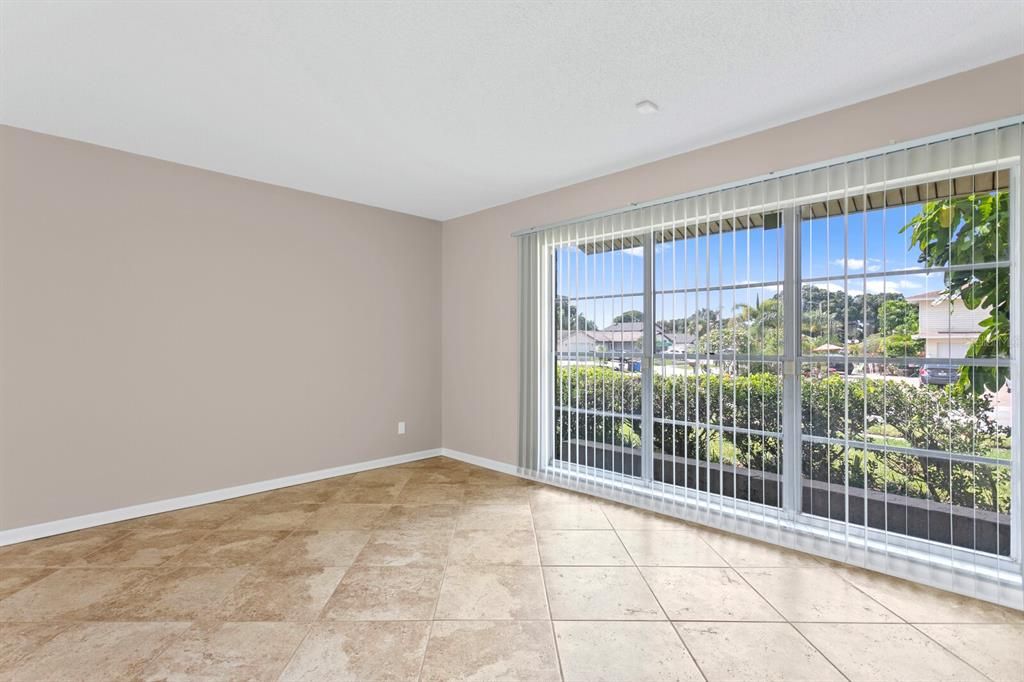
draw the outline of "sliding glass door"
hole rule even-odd
[[[550,263],[551,295],[547,303],[551,447],[544,460],[552,471],[634,491],[646,491],[694,508],[730,511],[778,528],[797,528],[846,547],[897,547],[931,556],[960,550],[973,563],[1020,558],[1020,458],[1015,431],[1014,384],[1020,321],[1011,293],[1018,287],[1019,161],[999,149],[1019,150],[1019,125],[1007,141],[1003,130],[949,140],[582,221],[561,229],[537,248]]]
[[[801,510],[810,516],[894,534],[999,556],[1010,556],[1012,541],[1012,417],[1011,286],[1015,235],[1011,235],[1011,170],[1000,169],[952,175],[930,182],[894,185],[885,190],[799,206],[800,233],[801,353]]]
[[[653,479],[662,488],[675,486],[777,507],[781,504],[783,323],[783,233],[780,212],[731,214],[727,211],[716,220],[680,215],[667,217],[666,227],[655,232],[653,254],[654,279],[653,286],[655,328],[658,340],[652,359],[653,411]]]
[[[643,332],[645,313],[645,272],[644,237],[592,239],[573,231],[569,243],[553,245],[554,279],[553,323],[556,351],[554,386],[554,461],[575,467],[581,466],[625,478],[642,478],[644,465],[643,447],[644,371]]]

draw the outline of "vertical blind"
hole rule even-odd
[[[730,186],[520,233],[520,468],[528,475],[765,540],[1022,608],[1020,410],[1014,406],[1020,340],[1019,289],[1022,129],[1017,120]]]

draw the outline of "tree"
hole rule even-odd
[[[562,296],[558,296],[556,300],[555,311],[555,324],[557,330],[596,330],[596,324],[578,312],[576,306],[570,304],[568,297]]]
[[[924,339],[915,339],[912,335],[901,333],[894,334],[881,337],[876,353],[890,358],[913,357],[919,357],[923,354],[925,343]]]
[[[629,310],[613,318],[612,322],[616,324],[622,323],[643,322],[643,314],[641,311],[633,310]]]
[[[694,335],[700,335],[711,329],[716,329],[720,326],[721,318],[720,312],[714,309],[701,308],[687,317],[668,320],[659,323],[665,333],[682,333]]]
[[[882,330],[879,318],[879,311],[886,302],[893,300],[905,300],[903,293],[891,292],[884,293],[868,293],[855,296],[851,298],[850,320],[856,319],[860,332],[860,338],[863,339]]]
[[[901,296],[883,302],[878,309],[878,316],[879,328],[882,333],[887,335],[896,334],[912,335],[918,332],[919,324],[919,307],[908,302]]]
[[[838,333],[842,325],[831,316],[822,311],[811,310],[803,313],[802,318],[803,333],[815,339],[822,339],[831,343],[841,340]]]
[[[912,243],[920,249],[919,262],[928,267],[939,267],[1009,261],[1009,191],[991,193],[974,194],[925,203],[922,212],[902,228],[901,232],[910,231]],[[1005,266],[945,271],[945,295],[950,299],[960,299],[968,309],[988,309],[990,316],[981,322],[982,331],[968,349],[967,356],[971,358],[996,358],[1008,354],[1010,335],[1010,283],[1008,270]],[[971,367],[966,365],[961,368],[959,386],[977,393],[999,390],[1010,376],[1006,367]]]

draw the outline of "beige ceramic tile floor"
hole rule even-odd
[[[436,458],[0,548],[0,680],[500,680],[927,680],[1024,680],[1024,613],[906,583],[547,486],[541,486],[443,458]]]

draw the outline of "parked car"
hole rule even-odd
[[[923,365],[919,371],[919,379],[921,385],[947,385],[957,381],[959,374],[959,367],[944,365]]]
[[[611,359],[604,363],[605,366],[620,372],[640,372],[640,361],[623,357],[621,358]]]

